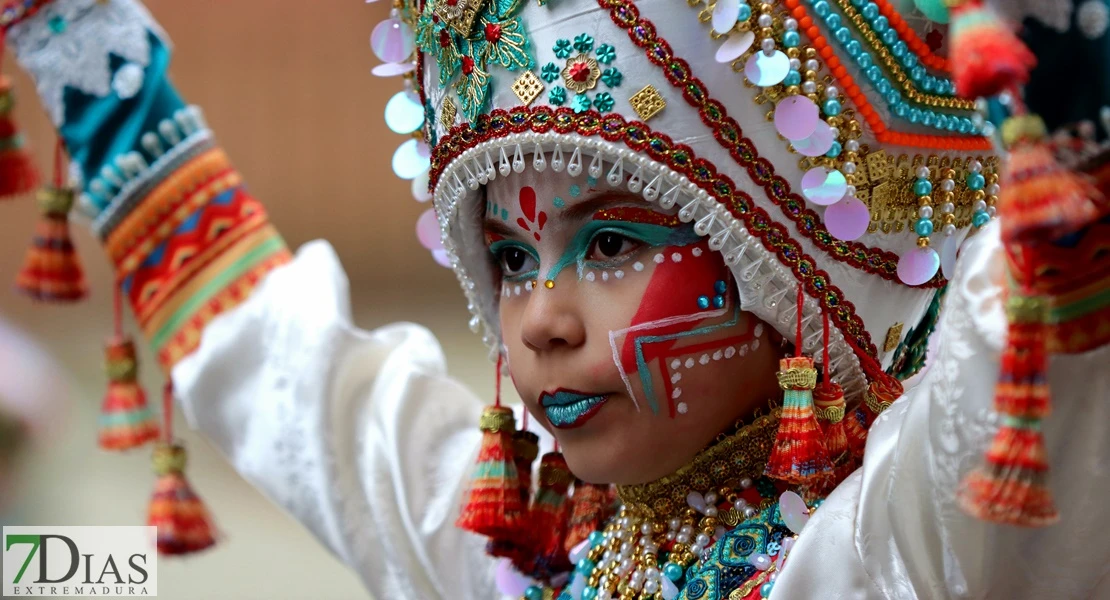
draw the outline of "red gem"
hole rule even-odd
[[[485,27],[485,39],[491,43],[497,43],[501,38],[501,29],[500,25],[493,23],[487,23]]]
[[[459,0],[446,0],[447,5],[453,7],[457,5]]]
[[[445,28],[439,32],[439,45],[445,48],[451,45],[451,40],[449,35]]]
[[[469,75],[473,72],[474,68],[474,62],[472,58],[468,56],[462,56],[461,58],[462,62],[462,66],[461,66],[463,74]]]
[[[577,82],[585,82],[589,77],[591,71],[588,64],[584,62],[577,62],[570,66],[570,74],[572,79]]]

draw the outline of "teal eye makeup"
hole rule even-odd
[[[500,240],[490,244],[489,249],[501,269],[503,279],[510,282],[518,282],[536,278],[539,268],[539,257],[535,250],[529,246],[513,240]]]

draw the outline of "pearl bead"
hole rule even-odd
[[[987,206],[984,200],[980,200],[975,202],[973,206],[973,212],[985,211]]]
[[[853,162],[845,162],[842,169],[844,173],[850,175],[856,173],[856,164]]]
[[[812,94],[816,92],[816,83],[812,81],[807,81],[802,84],[802,91],[806,94]]]
[[[942,191],[949,192],[954,190],[955,184],[954,180],[950,179],[944,179],[941,183],[941,187]]]
[[[734,508],[738,511],[743,511],[747,506],[747,501],[743,499],[737,499],[733,504]]]
[[[770,56],[774,54],[776,48],[775,41],[770,38],[765,38],[761,43],[761,47],[763,51],[766,55]]]
[[[681,525],[681,521],[677,518],[671,518],[668,524],[670,530],[678,530]]]
[[[640,532],[645,535],[649,535],[652,531],[652,527],[650,523],[646,522],[640,526]]]
[[[680,533],[675,537],[675,541],[679,543],[686,544],[690,543],[690,538],[689,534]]]
[[[658,580],[661,574],[657,568],[653,567],[648,567],[645,572],[645,577],[650,581]]]
[[[992,184],[986,188],[986,193],[989,195],[998,195],[1000,191],[1000,186],[997,184]]]
[[[709,492],[704,495],[704,499],[707,505],[711,505],[716,503],[718,499],[718,495],[714,492]]]
[[[834,86],[828,86],[826,89],[825,94],[827,98],[834,99],[839,97],[839,90]]]
[[[995,206],[989,206],[986,211],[988,215],[992,218],[996,217],[997,211],[997,210]]]
[[[643,574],[641,570],[636,570],[638,571],[633,572],[630,579],[630,584],[635,585],[641,582],[643,578]]]
[[[644,586],[644,592],[648,594],[654,594],[658,592],[659,588],[659,584],[655,581],[649,581]]]
[[[953,235],[957,229],[954,224],[949,223],[944,226],[942,230],[945,236],[949,236]]]
[[[859,141],[852,139],[854,140],[848,140],[845,144],[845,149],[850,152],[859,152]]]
[[[696,543],[695,543],[690,546],[690,552],[696,556],[701,554],[703,550],[702,546]]]
[[[977,160],[973,160],[970,165],[970,170],[974,172],[980,172],[983,167],[981,162]]]
[[[820,65],[817,60],[813,59],[808,59],[805,64],[806,71],[819,71]]]
[[[761,14],[758,18],[757,22],[760,28],[767,28],[773,26],[773,20],[771,14]]]
[[[929,168],[925,166],[920,166],[916,172],[916,176],[920,179],[927,179],[930,173]]]
[[[924,219],[930,219],[933,215],[933,211],[932,207],[928,206],[923,206],[919,208],[919,216]]]
[[[953,203],[947,202],[942,205],[941,209],[943,213],[950,213],[954,212],[955,207]]]
[[[695,540],[696,544],[703,547],[707,547],[710,543],[710,539],[708,535],[702,533],[697,536]]]
[[[632,566],[631,559],[626,558],[621,561],[619,565],[618,570],[622,572],[622,573],[631,570]]]
[[[744,509],[744,514],[745,518],[751,518],[755,516],[757,512],[755,508],[749,506]]]
[[[714,517],[718,516],[718,510],[715,506],[710,506],[706,508],[705,515],[708,517]]]
[[[788,31],[793,31],[797,30],[798,24],[797,20],[793,18],[788,18],[783,21],[784,30],[785,29]],[[1093,123],[1091,126],[1093,127]]]
[[[740,488],[743,489],[747,489],[751,487],[752,485],[752,479],[746,477],[740,480]]]
[[[672,531],[673,532],[668,532],[665,536],[666,540],[671,541],[675,541],[676,537],[676,534]]]
[[[691,525],[683,525],[680,530],[679,532],[680,534],[691,535],[693,531],[693,529]]]
[[[855,197],[857,192],[856,186],[852,185],[848,185],[845,190],[845,196]]]

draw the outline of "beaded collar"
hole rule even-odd
[[[758,478],[763,472],[776,435],[781,409],[776,407],[767,414],[757,417],[749,424],[738,427],[735,432],[722,434],[713,444],[690,463],[671,475],[647,484],[617,487],[622,504],[649,519],[664,520],[677,516],[689,506],[689,499],[692,493],[705,493],[739,489],[741,481]]]

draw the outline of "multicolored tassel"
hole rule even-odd
[[[1101,193],[1086,177],[1068,169],[1059,164],[1047,140],[1047,131],[1043,120],[1037,115],[1027,114],[1008,118],[1002,125],[1003,141],[1011,151],[1003,177],[1003,185],[999,197],[998,210],[1002,236],[1005,242],[1050,241],[1074,232],[1096,220],[1102,212],[1099,206],[1104,199]]]
[[[610,486],[604,485],[599,485],[576,481],[574,487],[573,494],[570,499],[571,506],[567,532],[563,548],[568,553],[595,531],[601,530],[606,522],[613,514],[613,505]]]
[[[858,461],[863,458],[867,442],[868,430],[872,421],[868,411],[861,404],[852,410],[848,411],[842,422],[848,448],[852,457]]]
[[[849,450],[847,436],[845,432],[845,422],[846,403],[842,387],[835,383],[825,382],[815,388],[813,392],[813,400],[817,416],[825,436],[825,445],[830,459],[834,464],[838,463]]]
[[[147,524],[157,527],[157,546],[160,553],[170,555],[181,555],[201,551],[214,545],[213,529],[208,512],[202,501],[196,496],[183,473],[186,463],[186,453],[182,446],[168,442],[160,442],[155,449],[153,457],[154,470],[158,477],[149,507]]]
[[[514,432],[512,439],[515,463],[520,484],[521,497],[523,506],[527,506],[532,494],[533,464],[539,453],[539,440],[538,435],[526,429],[522,429]],[[525,412],[525,424],[527,421],[527,412]]]
[[[517,472],[523,513],[527,513],[527,507],[532,495],[532,466],[539,453],[539,437],[534,433],[527,430],[527,412],[525,412],[523,428],[514,432],[512,437],[513,457]],[[499,537],[491,537],[486,547],[486,551],[490,556],[509,558],[519,565],[534,564],[535,550],[532,546],[531,533],[528,529],[526,515],[522,515],[514,529],[499,532]]]
[[[88,289],[81,263],[72,243],[69,230],[68,215],[74,201],[73,191],[59,187],[49,186],[40,190],[37,197],[43,216],[36,228],[31,247],[27,251],[22,268],[17,277],[16,288],[37,300],[53,302],[71,302],[80,300],[87,295]]]
[[[1001,370],[996,388],[995,409],[1002,417],[1002,424],[987,451],[985,465],[971,472],[965,479],[959,493],[961,508],[978,518],[1008,524],[1037,527],[1055,523],[1060,518],[1047,485],[1048,465],[1041,424],[1050,411],[1050,391],[1047,379],[1047,358],[1044,320],[1048,306],[1042,298],[1014,293],[1007,301],[1009,324],[1007,341],[1001,359]]]
[[[951,0],[950,55],[957,94],[966,98],[994,97],[1005,90],[1028,81],[1030,72],[1036,63],[1036,58],[1009,27],[980,0]]]
[[[493,404],[484,410],[479,424],[483,434],[476,467],[471,482],[467,500],[456,523],[458,527],[488,537],[502,539],[513,534],[522,518],[524,505],[521,498],[519,477],[514,460],[512,436],[515,428],[515,420],[511,409]]]
[[[541,459],[539,470],[539,483],[530,511],[530,526],[538,553],[549,573],[569,569],[569,561],[564,545],[568,526],[569,508],[567,492],[574,479],[562,454],[558,452],[551,452],[544,455]]]
[[[31,158],[24,148],[23,137],[14,119],[13,113],[14,101],[10,78],[0,74],[0,199],[31,192],[39,185],[40,175]]]
[[[99,444],[101,448],[112,450],[126,450],[135,448],[159,437],[159,428],[152,412],[147,404],[145,393],[137,380],[137,358],[133,340],[117,336],[108,342],[105,349],[105,367],[109,380],[108,389],[102,407],[100,422]]]

